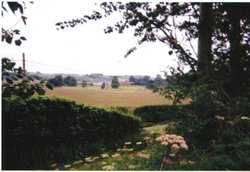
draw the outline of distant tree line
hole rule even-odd
[[[135,85],[139,85],[144,86],[149,89],[152,89],[157,88],[163,85],[164,84],[164,80],[162,79],[160,75],[157,75],[155,79],[153,79],[149,76],[139,77],[135,78],[137,77],[131,76],[129,78],[129,82],[131,82]]]
[[[48,80],[48,84],[49,83],[56,87],[65,86],[77,86],[77,81],[75,77],[71,76],[67,76],[64,78],[63,79],[62,75],[56,75],[56,76]]]

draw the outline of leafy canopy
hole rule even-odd
[[[214,84],[224,92],[226,96],[230,99],[234,97],[250,97],[250,79],[250,44],[250,29],[249,25],[250,21],[250,16],[249,12],[250,8],[250,3],[212,3],[211,13],[212,17],[211,21],[212,29],[211,39],[212,43],[210,55],[208,60],[211,65],[211,74],[206,79],[199,71],[198,61],[200,57],[196,46],[201,30],[200,20],[201,16],[201,7],[202,3],[179,3],[157,2],[101,2],[99,11],[95,11],[90,15],[84,15],[83,17],[69,21],[59,22],[55,24],[59,30],[68,27],[74,27],[79,24],[87,23],[90,19],[96,21],[109,16],[118,12],[122,13],[122,18],[115,23],[111,24],[104,29],[106,34],[114,32],[122,33],[129,28],[133,28],[135,37],[138,37],[138,46],[145,42],[152,42],[159,41],[165,44],[170,48],[169,55],[175,54],[179,61],[179,66],[176,68],[170,67],[171,71],[172,81],[173,86],[164,89],[174,93],[179,92],[183,95],[187,95],[187,85],[193,88],[197,85],[202,88],[202,84]],[[126,57],[135,51],[138,47],[132,47],[124,56]],[[182,66],[187,66],[190,71],[184,71]],[[175,83],[181,83],[178,87]],[[169,87],[172,82],[168,81]]]

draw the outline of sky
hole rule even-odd
[[[116,14],[98,21],[91,21],[82,25],[58,31],[56,28],[55,23],[62,21],[67,21],[75,18],[79,18],[86,14],[91,14],[94,9],[100,9],[93,2],[79,1],[52,1],[37,1],[33,4],[28,4],[23,14],[28,18],[25,26],[22,21],[18,22],[19,18],[19,14],[14,15],[11,11],[5,15],[1,22],[4,28],[21,29],[21,34],[28,39],[19,47],[1,42],[1,57],[9,57],[15,61],[21,66],[22,54],[24,51],[26,59],[26,70],[31,72],[54,73],[82,74],[101,73],[105,75],[148,75],[153,77],[159,74],[163,75],[162,71],[166,71],[168,66],[176,66],[176,59],[172,56],[168,55],[169,50],[167,46],[159,42],[151,43],[145,43],[139,46],[136,51],[126,58],[123,57],[129,49],[136,45],[138,39],[133,36],[133,30],[128,30],[121,34],[116,33],[104,34],[103,29],[107,26],[113,24],[121,19],[121,14]]]

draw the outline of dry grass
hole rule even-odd
[[[79,103],[101,107],[113,107],[117,106],[126,107],[135,107],[149,105],[158,105],[169,104],[173,102],[169,100],[168,100],[162,96],[156,93],[151,93],[153,92],[143,87],[133,86],[125,86],[121,87],[118,89],[106,89],[102,90],[98,87],[92,86],[94,87],[88,87],[84,88],[80,87],[64,87],[56,88],[52,91],[47,89],[46,94],[49,95],[58,96],[73,100],[74,100]]]

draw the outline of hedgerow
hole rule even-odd
[[[87,153],[91,144],[108,143],[121,139],[127,135],[138,132],[140,128],[140,124],[139,120],[130,116],[127,116],[114,111],[109,111],[102,109],[77,104],[73,101],[59,98],[42,96],[35,96],[25,100],[21,99],[20,97],[12,96],[11,98],[2,98],[2,122],[3,126],[2,130],[3,136],[2,138],[3,142],[3,169],[33,169],[40,165],[57,160],[58,161],[64,161],[77,155]]]

